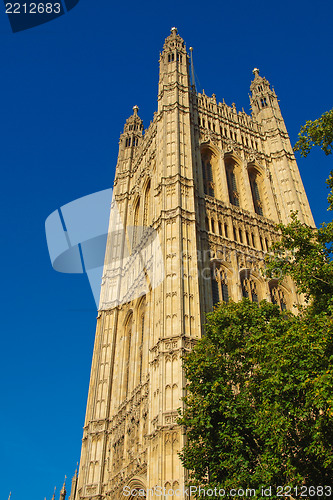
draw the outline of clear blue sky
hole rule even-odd
[[[55,485],[59,491],[65,474],[71,478],[79,457],[95,329],[96,309],[86,276],[55,273],[51,267],[45,240],[44,223],[48,215],[62,205],[80,197],[112,186],[120,132],[135,103],[140,107],[139,113],[147,127],[157,107],[158,57],[171,27],[176,26],[189,47],[194,46],[195,71],[205,92],[249,112],[249,87],[255,65],[267,77],[277,92],[285,121],[293,143],[300,127],[307,119],[314,119],[333,106],[332,32],[333,4],[327,0],[316,3],[305,0],[270,2],[265,1],[209,2],[170,1],[165,3],[81,0],[69,14],[39,27],[12,35],[3,7],[0,14],[1,64],[0,152],[1,184],[1,223],[2,231],[1,258],[2,304],[1,317],[1,465],[0,498],[6,500],[11,489],[13,500],[50,500]],[[313,152],[307,160],[299,159],[299,167],[317,224],[328,219],[325,181],[333,163],[333,157],[326,157],[320,152]]]

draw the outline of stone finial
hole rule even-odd
[[[65,500],[66,494],[67,494],[66,487],[66,482],[67,476],[65,475],[64,483],[63,484],[62,488],[60,492],[60,500]]]
[[[138,113],[139,108],[136,104],[135,106],[133,106],[134,115],[137,115]]]
[[[258,68],[254,68],[252,72],[252,73],[256,76],[254,77],[259,76],[259,69]]]
[[[173,33],[177,34],[178,32],[177,28],[176,27],[172,27],[171,29],[171,33]]]
[[[55,496],[56,488],[55,486],[53,495],[51,499],[51,500],[55,500]]]

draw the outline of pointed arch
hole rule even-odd
[[[204,144],[201,148],[201,163],[203,186],[204,190],[204,194],[212,197],[216,197],[218,184],[218,161],[219,155],[217,150],[210,144]]]
[[[290,309],[289,298],[289,292],[286,287],[281,284],[277,279],[271,279],[269,282],[269,287],[271,302],[274,304],[278,305],[281,311],[285,310]]]
[[[133,312],[134,311],[130,310],[127,315],[125,319],[124,326],[124,354],[123,377],[123,388],[124,398],[126,398],[128,394],[129,390],[129,375],[130,371],[131,351],[132,336],[133,322]]]
[[[221,302],[228,303],[230,298],[229,277],[229,273],[227,267],[222,264],[217,262],[213,262],[211,269],[212,296],[213,306]]]
[[[240,279],[242,294],[242,298],[247,298],[253,302],[259,303],[262,298],[262,289],[261,282],[254,274],[250,268],[243,268],[240,272]]]
[[[240,159],[236,155],[232,153],[225,156],[225,167],[227,182],[228,189],[229,201],[233,206],[241,207],[241,190],[242,186],[241,169]]]
[[[146,296],[143,296],[140,300],[138,304],[137,311],[138,323],[137,321],[138,327],[138,344],[137,349],[138,351],[137,356],[137,360],[139,364],[138,372],[137,377],[137,382],[140,384],[142,381],[144,370],[144,343],[145,339],[146,319]]]
[[[254,209],[257,214],[263,216],[264,212],[263,202],[264,194],[263,171],[258,165],[254,163],[250,163],[247,168],[251,191]]]
[[[150,196],[151,186],[151,182],[150,178],[149,178],[146,184],[146,186],[144,192],[144,208],[143,219],[143,223],[144,227],[149,225],[150,217]]]
[[[128,489],[130,493],[129,500],[137,500],[138,498],[142,499],[146,499],[146,487],[141,477],[137,476],[132,478],[129,482],[127,489]]]
[[[137,197],[134,207],[134,212],[133,227],[134,225],[133,232],[133,248],[137,245],[138,241],[138,234],[139,230],[138,225],[139,227],[140,211],[140,197]]]

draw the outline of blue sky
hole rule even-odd
[[[48,215],[61,206],[77,198],[112,186],[120,132],[135,103],[140,107],[139,113],[147,128],[157,106],[158,58],[171,27],[176,26],[189,47],[194,46],[195,71],[205,92],[249,112],[249,88],[254,66],[275,86],[287,128],[294,144],[301,125],[308,119],[314,119],[332,107],[332,30],[333,4],[327,0],[315,4],[307,0],[271,2],[205,2],[171,1],[159,5],[151,2],[120,2],[82,0],[66,15],[40,27],[13,34],[3,8],[0,13],[0,57],[2,101],[0,110],[1,146],[0,150],[1,186],[1,225],[3,233],[1,248],[2,275],[1,346],[1,472],[0,497],[6,500],[11,489],[13,500],[50,500],[55,485],[59,491],[65,474],[71,477],[79,457],[96,321],[96,309],[86,276],[55,273],[50,265],[43,224]],[[299,167],[317,224],[332,219],[327,211],[325,179],[332,168],[333,158],[315,150],[307,159],[299,159]]]

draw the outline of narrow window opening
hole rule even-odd
[[[282,289],[278,286],[279,285],[275,282],[271,283],[270,284],[270,292],[271,302],[276,305],[278,305],[281,311],[285,311],[287,308],[286,298],[284,293]]]
[[[260,235],[260,240],[261,250],[264,251],[264,249],[263,240],[261,236]]]
[[[260,193],[257,177],[258,177],[257,173],[254,171],[250,171],[249,176],[251,190],[253,201],[255,212],[259,215],[263,216],[263,208]]]
[[[217,274],[215,269],[211,269],[211,274],[212,290],[212,294],[213,306],[217,305],[219,302],[220,301],[219,296],[219,289],[217,279],[216,273]]]
[[[144,329],[145,317],[143,313],[141,316],[141,335],[139,349],[140,362],[139,369],[139,378],[140,384],[142,381],[143,361],[143,353],[144,333]]]
[[[227,272],[221,268],[217,268],[214,264],[214,266],[211,270],[212,286],[212,292],[213,304],[214,306],[218,303],[222,301],[227,303],[229,300],[229,294],[227,278]]]
[[[243,236],[242,231],[243,230],[239,229],[239,239],[240,243],[243,243]]]
[[[255,282],[252,278],[248,279],[250,278],[243,277],[241,281],[242,290],[242,294],[244,298],[248,298],[249,299],[253,302],[258,303],[259,299],[257,290],[257,286]]]
[[[148,225],[149,217],[150,199],[150,182],[149,180],[146,190],[145,195],[144,208],[143,225],[146,226]]]
[[[138,229],[139,219],[140,203],[140,199],[139,199],[136,205],[134,215],[134,219],[133,238],[133,248],[135,248],[135,247],[138,242],[138,235],[139,227]]]
[[[238,192],[236,178],[233,166],[227,166],[227,180],[229,195],[229,200],[231,204],[235,206],[239,206],[239,194]]]
[[[208,153],[203,155],[202,158],[202,171],[203,181],[204,193],[212,197],[215,197],[215,185],[213,173],[213,169],[211,161],[212,154],[208,152]]]

